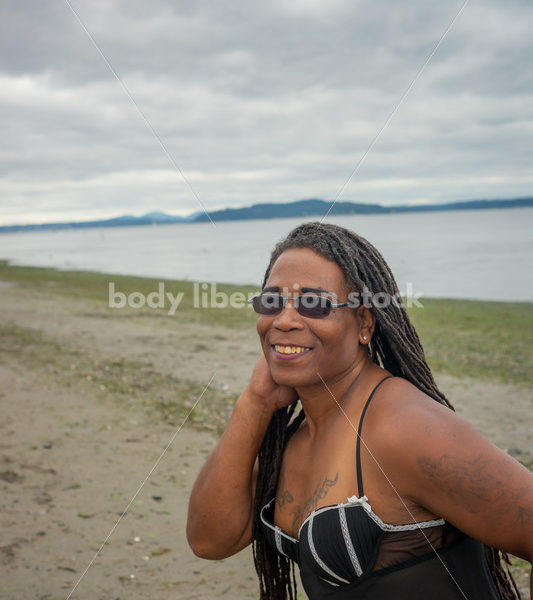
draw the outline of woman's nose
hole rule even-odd
[[[273,326],[282,329],[302,328],[304,325],[302,318],[295,307],[293,298],[288,298],[286,305],[282,309],[275,317],[273,322]]]

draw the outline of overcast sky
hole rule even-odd
[[[312,197],[334,199],[463,4],[463,0],[446,2],[375,0],[277,0],[272,2],[139,0],[75,2],[72,6],[207,209],[272,201],[283,202]],[[0,6],[0,117],[2,124],[0,187],[0,224],[103,218],[158,210],[184,215],[202,208],[64,0],[3,0]],[[529,0],[470,1],[339,198],[358,202],[415,203],[533,195],[533,3]]]

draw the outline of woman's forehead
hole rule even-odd
[[[346,287],[344,274],[340,267],[334,262],[309,249],[303,248],[288,249],[280,255],[272,267],[265,286],[290,286],[297,284],[301,287],[310,287],[339,293]]]

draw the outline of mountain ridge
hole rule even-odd
[[[209,212],[209,217],[204,213],[198,211],[184,217],[177,216],[158,211],[152,211],[141,216],[126,215],[102,220],[0,226],[0,233],[23,231],[33,231],[111,227],[158,225],[178,223],[198,223],[212,221],[231,221],[319,216],[335,216],[357,214],[381,214],[462,210],[528,207],[533,206],[533,196],[509,199],[486,199],[459,201],[440,204],[395,205],[369,204],[346,201],[332,203],[318,198],[304,199],[286,203],[258,203],[250,206],[237,208],[226,208]]]

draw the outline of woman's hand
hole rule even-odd
[[[254,466],[264,436],[274,412],[295,402],[298,398],[294,389],[276,384],[272,378],[267,361],[262,355],[255,365],[249,384],[237,400],[233,413],[224,433],[202,469],[191,492],[187,529],[188,541],[195,554],[204,558],[221,559],[236,553],[251,542],[256,473]]]
[[[247,395],[261,405],[272,414],[278,410],[286,407],[298,400],[298,395],[294,389],[283,385],[279,385],[273,380],[269,366],[264,355],[262,353],[254,367],[250,381],[246,389]]]

